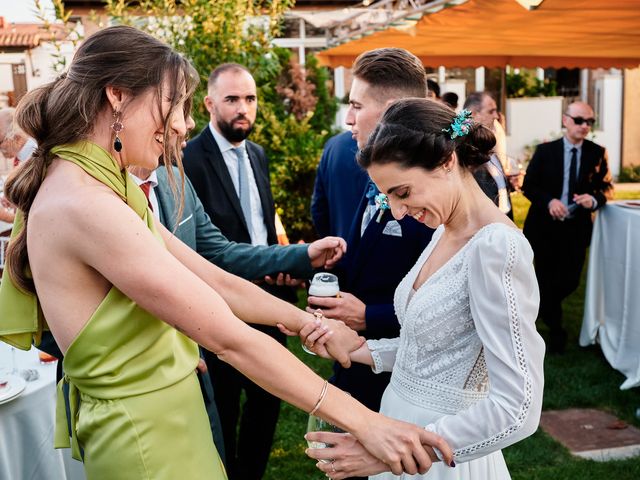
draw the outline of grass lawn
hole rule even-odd
[[[565,321],[569,334],[569,347],[563,356],[551,355],[545,359],[545,378],[544,409],[561,409],[573,407],[593,407],[603,409],[640,428],[640,421],[634,417],[636,408],[640,408],[640,388],[624,391],[618,390],[625,378],[608,365],[598,347],[582,348],[578,346],[578,337],[582,319],[585,279],[585,275],[578,290],[565,301]],[[503,451],[514,480],[596,480],[609,478],[619,480],[636,480],[640,478],[640,458],[602,463],[578,459],[571,456],[569,452],[540,430],[531,437]],[[314,461],[303,455],[306,444],[303,437],[306,426],[307,414],[283,403],[275,440],[265,480],[319,480],[327,478],[314,467]],[[306,354],[300,350],[298,339],[289,339],[290,349],[324,378],[329,378],[331,371],[329,363]],[[521,226],[530,203],[520,194],[515,194],[513,200],[516,223]],[[616,199],[640,199],[640,190],[616,193]],[[546,333],[543,325],[540,330],[544,337]]]

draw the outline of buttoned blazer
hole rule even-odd
[[[210,130],[208,124],[195,138],[188,142],[184,150],[184,169],[201,201],[205,211],[214,223],[228,239],[238,242],[251,243],[250,235],[235,188],[221,152]],[[258,189],[261,204],[267,231],[267,240],[269,245],[278,243],[275,228],[275,208],[271,191],[267,159],[262,147],[250,141],[246,141],[247,152]]]
[[[184,149],[184,169],[201,201],[205,211],[227,239],[237,242],[251,244],[251,238],[234,185],[219,147],[207,125]],[[250,141],[246,141],[247,152],[258,190],[267,236],[268,245],[278,244],[275,226],[275,206],[271,191],[267,159],[262,147]],[[293,288],[262,284],[263,288],[270,293],[293,303],[297,298]],[[285,271],[282,265],[269,273],[274,274]],[[309,278],[305,276],[297,278]]]
[[[549,214],[548,205],[552,199],[560,199],[562,193],[564,169],[564,143],[562,138],[554,141],[538,145],[527,169],[522,189],[525,196],[532,202],[524,226],[524,232],[532,245],[551,240],[547,236],[553,230],[557,223]],[[613,191],[611,174],[609,170],[606,149],[593,142],[584,139],[575,191],[579,194],[590,194],[597,200],[597,209],[602,207],[611,196]],[[592,228],[592,211],[580,207],[574,214],[575,218],[570,221],[575,222],[580,245],[585,246],[589,245]]]

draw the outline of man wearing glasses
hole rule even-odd
[[[531,204],[524,226],[524,233],[531,244],[535,257],[535,267],[540,289],[541,298],[539,315],[550,329],[546,348],[553,353],[563,353],[567,343],[567,334],[562,325],[562,301],[578,287],[587,248],[590,242],[592,227],[592,212],[604,205],[612,193],[611,175],[608,167],[606,149],[586,139],[595,121],[593,109],[587,103],[575,102],[567,107],[562,119],[565,132],[563,137],[555,141],[538,145],[529,165],[522,189]]]

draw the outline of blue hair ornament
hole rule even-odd
[[[384,213],[384,211],[390,209],[390,205],[389,204],[387,195],[383,193],[380,193],[375,196],[375,204],[378,210],[379,208],[379,213],[376,220],[379,224]]]
[[[465,109],[455,116],[453,121],[450,126],[450,128],[442,129],[442,133],[443,132],[449,133],[452,140],[458,137],[467,135],[470,131],[473,121],[471,117],[473,115],[469,110]]]

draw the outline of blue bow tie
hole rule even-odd
[[[379,191],[375,184],[370,180],[365,194],[370,205],[375,205],[375,198]]]

